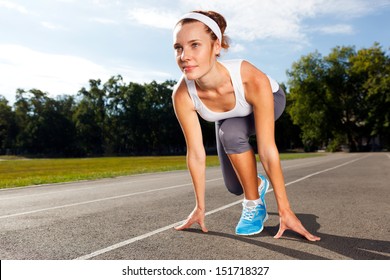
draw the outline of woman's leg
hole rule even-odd
[[[219,129],[219,138],[232,165],[235,173],[244,191],[245,198],[243,202],[243,210],[239,221],[235,229],[236,234],[241,235],[251,235],[256,234],[262,231],[264,227],[264,223],[268,217],[264,201],[265,190],[262,194],[262,198],[260,199],[258,183],[256,159],[252,148],[249,143],[249,137],[254,131],[254,122],[253,113],[250,116],[242,118],[234,118],[225,120],[221,125]]]
[[[253,135],[255,131],[253,114],[246,117],[227,119],[221,122],[216,125],[217,137],[217,147],[225,183],[229,191],[237,195],[245,193],[245,198],[251,200],[259,199],[258,189],[257,168],[255,155],[248,141],[250,135]]]
[[[220,163],[225,184],[226,188],[227,186],[228,191],[236,195],[240,195],[243,193],[243,189],[234,169],[230,160],[224,149],[222,144],[220,140],[219,133],[221,122],[217,122],[215,123],[216,133],[216,138],[217,150]]]
[[[255,200],[259,199],[259,193],[258,188],[259,184],[259,180],[257,176],[257,167],[255,155],[252,148],[246,152],[238,154],[232,154],[228,155],[231,162],[237,174],[242,186],[243,186],[245,199],[250,200]]]

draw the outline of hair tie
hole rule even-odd
[[[222,44],[222,35],[221,30],[217,23],[211,18],[207,16],[200,13],[189,13],[184,15],[183,15],[179,21],[185,19],[194,19],[199,21],[205,24],[206,26],[210,28],[217,37]]]

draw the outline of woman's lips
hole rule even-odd
[[[196,68],[196,66],[184,66],[183,69],[185,72],[190,72]]]

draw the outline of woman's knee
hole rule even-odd
[[[225,121],[219,129],[218,134],[221,143],[224,149],[227,154],[236,154],[244,152],[250,149],[250,145],[248,141],[249,137],[248,133],[244,130],[240,129],[240,127],[236,125],[232,122],[227,122]]]
[[[285,94],[282,88],[278,88],[280,89],[278,91],[274,93],[274,115],[276,121],[280,116],[281,116],[285,109],[286,103],[286,99]]]
[[[237,196],[239,196],[243,194],[243,190],[242,189],[240,190],[232,190],[228,188],[228,191],[233,194]]]
[[[241,185],[242,184],[230,184],[227,182],[225,182],[226,187],[229,192],[233,194],[238,196],[243,194],[243,189]]]

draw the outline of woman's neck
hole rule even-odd
[[[202,90],[205,91],[218,91],[218,89],[224,86],[227,81],[230,81],[230,77],[228,72],[227,71],[220,63],[216,61],[214,65],[207,74],[200,78],[195,80],[196,85]]]

